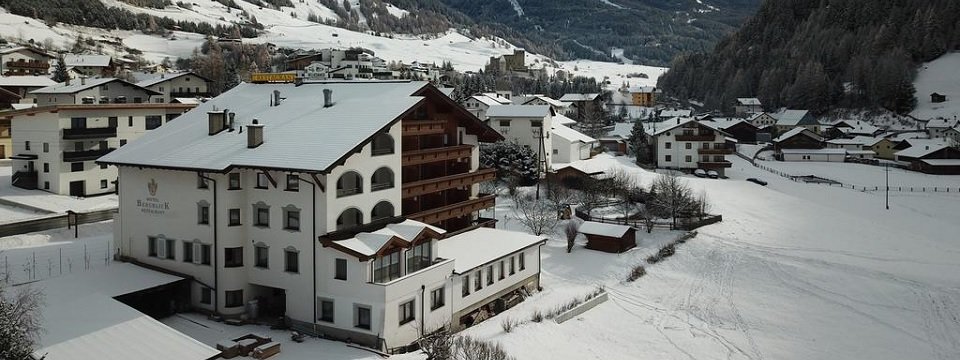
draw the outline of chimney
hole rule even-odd
[[[234,124],[235,113],[231,112],[224,111],[225,114],[227,114],[227,121],[226,119],[227,124],[227,128],[229,128],[231,132],[232,131],[234,130]]]
[[[224,129],[225,125],[225,114],[227,114],[227,110],[222,111],[208,111],[208,135],[214,135],[218,133]]]
[[[332,97],[332,92],[334,92],[330,89],[323,89],[324,99],[324,106],[325,108],[333,106]]]
[[[281,102],[280,91],[278,90],[274,90],[273,93],[273,102],[274,106],[279,106],[280,102]]]
[[[86,83],[86,77],[84,76],[82,76],[80,77],[81,85],[85,85]]]
[[[69,86],[71,81],[71,77],[69,75],[69,73],[65,80],[65,86]]]
[[[247,148],[255,148],[263,143],[263,125],[259,123],[257,119],[254,119],[250,125],[247,125],[248,130],[247,137]]]

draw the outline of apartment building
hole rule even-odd
[[[54,55],[32,47],[20,46],[0,49],[0,75],[4,76],[27,75],[45,75],[49,73],[50,69],[50,62],[54,59]]]
[[[68,81],[64,83],[46,87],[31,91],[27,95],[26,100],[40,106],[75,104],[113,104],[144,103],[151,102],[151,97],[163,94],[120,79],[112,78],[89,78],[82,77],[77,80]]]
[[[419,336],[418,329],[466,326],[458,319],[493,306],[501,299],[538,288],[539,246],[544,239],[525,234],[477,227],[491,222],[478,216],[479,210],[494,206],[494,195],[480,194],[478,183],[494,178],[494,171],[478,168],[479,143],[499,141],[503,138],[431,85],[423,82],[305,82],[298,84],[242,84],[129,145],[100,158],[99,163],[119,166],[119,224],[115,229],[122,257],[194,278],[190,306],[226,316],[285,317],[295,329],[348,340],[384,350],[407,346]],[[460,292],[465,276],[485,275],[495,261],[504,262],[492,285],[486,282],[468,295]]]
[[[659,126],[651,133],[657,168],[688,170],[702,169],[716,171],[722,175],[725,168],[730,168],[733,164],[726,159],[726,155],[730,155],[734,152],[727,143],[727,139],[730,135],[719,129],[714,128],[692,118],[683,119],[677,118]]]
[[[547,105],[494,105],[486,109],[487,123],[509,141],[515,141],[533,150],[542,166],[542,171],[546,172],[552,162],[553,148],[551,133],[554,126],[552,120],[555,113],[552,107]]]
[[[75,196],[87,196],[116,192],[117,167],[94,163],[96,159],[138,138],[148,131],[160,127],[195,106],[183,104],[130,104],[78,105],[72,104],[50,105],[8,112],[0,113],[0,123],[10,122],[12,131],[12,185],[27,189],[40,189],[54,193]]]
[[[213,81],[192,72],[178,72],[176,73],[160,73],[140,79],[136,84],[137,86],[154,91],[161,94],[151,97],[152,102],[157,103],[169,103],[178,98],[203,98],[211,96],[209,90]]]

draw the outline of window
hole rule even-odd
[[[194,243],[185,241],[182,244],[182,254],[183,262],[188,262],[192,263],[194,260],[193,253],[194,255]]]
[[[108,186],[108,181],[106,180],[100,180],[100,188],[102,189],[106,189]]]
[[[164,258],[171,260],[175,260],[176,245],[176,241],[172,239],[166,239],[164,243],[164,250],[162,254]]]
[[[203,178],[202,176],[198,175],[198,183],[197,185],[198,189],[206,189],[209,187],[207,179]]]
[[[671,149],[672,147],[672,143],[670,142],[666,142],[664,143],[665,149]]]
[[[128,116],[128,127],[133,127],[134,125],[133,116]]]
[[[522,252],[518,254],[519,269],[522,271],[525,270],[525,253]]]
[[[43,146],[43,151],[44,153],[48,153],[49,151],[49,143],[44,142],[42,146]]]
[[[410,301],[400,304],[399,309],[399,324],[402,325],[410,322],[415,319],[415,300],[410,300]]]
[[[486,271],[487,279],[487,285],[492,285],[494,281],[494,270],[493,265],[489,265],[487,268],[487,273]]]
[[[445,297],[444,294],[444,287],[440,287],[431,291],[431,310],[435,310],[444,306]]]
[[[462,297],[467,297],[470,293],[470,276],[468,275],[463,275],[462,280]]]
[[[483,286],[482,283],[482,274],[481,270],[477,270],[475,274],[474,285],[474,290],[477,291],[481,290]]]
[[[234,290],[230,291],[225,291],[225,307],[229,308],[234,307],[239,307],[243,306],[243,290]]]
[[[499,276],[498,280],[503,280],[505,277],[505,261],[501,260],[499,263]]]
[[[30,143],[30,141],[26,141],[24,142],[25,146],[25,150],[31,150]]]
[[[558,149],[553,149],[552,152],[553,155],[558,155],[558,151],[559,153]]]
[[[542,120],[533,120],[529,123],[531,123],[531,127],[536,128],[542,128]]]
[[[233,247],[231,248],[224,248],[224,267],[230,268],[233,267],[243,267],[243,247]]]
[[[49,173],[49,163],[44,163],[43,166],[43,172],[45,173]]]
[[[99,168],[102,169],[107,169],[107,164],[99,164]]]
[[[351,208],[344,210],[338,218],[336,224],[336,229],[339,230],[352,228],[358,226],[362,224],[362,213],[358,209],[354,208]]]
[[[340,197],[362,193],[362,177],[357,172],[349,171],[340,176],[337,182],[337,196]]]
[[[238,209],[229,209],[229,221],[228,226],[237,226],[241,225],[240,218],[240,209],[236,208]]]
[[[289,230],[300,231],[300,210],[293,208],[295,209],[284,209],[285,216],[284,217],[284,229]]]
[[[83,117],[73,117],[69,120],[71,120],[71,129],[85,129],[87,126],[86,121],[87,119]]]
[[[209,288],[205,287],[201,289],[201,298],[200,300],[201,304],[211,305],[212,301],[212,290]]]
[[[45,190],[49,190],[50,188],[49,181],[45,181],[44,184],[44,188]]]
[[[378,135],[373,139],[372,144],[372,156],[385,155],[394,153],[394,140],[389,134],[383,133]]]
[[[74,172],[80,172],[84,170],[84,166],[83,162],[76,162],[71,164],[71,171]]]
[[[385,283],[401,277],[400,256],[399,250],[392,253],[383,255],[377,258],[373,261],[374,271],[374,282],[379,283]]]
[[[394,173],[388,167],[382,167],[375,171],[372,178],[372,182],[371,191],[375,191],[387,189],[394,187]]]
[[[285,250],[285,271],[292,273],[299,273],[299,251],[294,248],[290,247]]]
[[[229,174],[228,183],[228,190],[238,190],[241,188],[240,175],[239,173],[231,173]]]
[[[288,174],[286,177],[286,185],[285,190],[288,191],[299,191],[299,176],[295,174]]]
[[[371,308],[364,306],[355,306],[355,327],[369,330],[371,327]]]
[[[510,125],[510,120],[500,120],[499,122],[499,126],[504,127],[509,127]]]
[[[148,237],[148,256],[155,257],[159,256],[158,255],[158,243],[157,245],[158,239],[155,237]]]
[[[257,173],[256,188],[261,189],[267,189],[269,181],[268,177],[266,173],[260,172],[261,173]]]
[[[380,201],[373,209],[371,215],[371,221],[374,221],[382,219],[389,218],[394,216],[394,206],[390,202],[386,201]]]
[[[347,280],[347,259],[337,258],[335,261],[335,279],[340,280]]]
[[[145,117],[145,129],[148,130],[156,129],[162,125],[162,117],[158,115],[149,115]]]
[[[142,98],[140,97],[135,97],[134,99],[134,103],[142,103]]]
[[[208,244],[204,244],[200,246],[201,250],[201,261],[200,259],[201,264],[206,265],[211,265],[212,247],[212,246]]]
[[[515,259],[514,257],[510,257],[509,270],[509,274],[511,275],[515,274]]]
[[[710,143],[705,142],[703,143],[702,144],[702,148],[705,149],[709,149],[710,147]]]
[[[667,162],[671,162],[672,160],[672,156],[670,155],[665,155],[665,161]]]
[[[265,244],[260,243],[254,246],[255,263],[254,266],[260,268],[269,269],[269,249]]]
[[[685,162],[689,163],[692,162],[692,156],[690,155],[686,155],[685,158]]]
[[[330,322],[334,322],[334,302],[331,300],[325,299],[320,301],[319,308],[320,306],[319,317],[319,321]]]
[[[686,144],[685,142],[685,149],[692,149],[692,143],[687,142]]]
[[[261,203],[253,205],[254,211],[254,222],[255,226],[262,227],[269,227],[269,208]]]
[[[210,215],[209,211],[210,209],[208,203],[202,202],[198,204],[198,224],[205,224],[203,225],[209,224],[209,215]]]
[[[407,255],[406,263],[407,267],[407,273],[411,273],[430,266],[431,264],[431,242],[428,240],[420,244],[415,246],[409,250],[406,251]]]

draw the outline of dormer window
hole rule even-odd
[[[406,257],[407,271],[408,274],[430,266],[432,264],[431,253],[431,242],[427,240],[406,251],[407,255]]]

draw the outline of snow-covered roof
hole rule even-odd
[[[20,110],[33,108],[37,107],[37,104],[33,103],[14,103],[9,105],[15,110]]]
[[[366,142],[375,134],[396,121],[424,97],[412,95],[429,84],[422,82],[347,82],[291,84],[254,84],[244,83],[182,115],[177,120],[145,134],[140,138],[99,159],[107,163],[221,171],[236,166],[242,166],[324,172],[330,169],[341,159]],[[208,113],[213,111],[234,113],[237,127],[249,124],[255,119],[264,125],[263,143],[255,148],[247,148],[247,135],[234,131],[223,131],[214,135],[209,135]],[[333,107],[324,107],[323,89],[332,90]],[[283,100],[278,106],[269,106],[269,99],[278,90]]]
[[[932,119],[927,122],[926,128],[951,128],[959,124],[955,119],[952,119],[935,118],[937,119]]]
[[[795,127],[782,134],[775,139],[773,139],[773,142],[780,142],[790,138],[798,135],[802,133],[815,139],[819,141],[823,139],[820,136],[805,128],[801,127]]]
[[[581,224],[578,230],[581,233],[585,234],[619,238],[631,230],[631,227],[625,225],[601,223],[597,222],[587,221]]]
[[[152,94],[161,94],[155,91],[144,88],[121,79],[113,78],[91,78],[89,79],[72,81],[69,85],[65,83],[46,87],[30,91],[33,94],[74,94],[81,91],[102,85],[115,82],[121,82],[143,90]]]
[[[848,149],[847,148],[846,153],[850,155],[876,155],[875,151],[869,150],[852,150]]]
[[[36,48],[23,46],[12,47],[8,48],[0,49],[0,55],[11,54],[9,53],[17,52],[25,50],[28,51],[33,52],[40,55],[51,58],[54,58],[54,56],[48,53]]]
[[[547,238],[519,232],[481,227],[446,238],[438,242],[438,257],[446,259],[455,259],[455,273],[462,274],[478,267],[532,246],[545,243]]]
[[[16,76],[4,76],[0,77],[0,86],[19,87],[45,87],[59,84],[46,76],[18,75]]]
[[[637,87],[632,87],[628,89],[628,92],[633,93],[651,93],[658,92],[657,88],[653,86],[639,86]]]
[[[807,110],[785,110],[775,115],[777,121],[776,125],[785,126],[813,125],[817,122],[812,117],[808,117],[809,111]]]
[[[95,270],[52,278],[34,283],[45,295],[45,302],[41,311],[43,332],[40,337],[36,355],[45,355],[47,360],[110,360],[133,359],[151,360],[172,359],[202,360],[218,355],[219,351],[197,341],[118,301],[114,297],[179,281],[183,278],[154,271],[126,263],[111,263],[111,265]]]
[[[136,85],[143,87],[147,87],[155,85],[162,82],[173,80],[180,77],[188,75],[192,75],[200,79],[207,80],[207,79],[196,74],[192,72],[186,71],[187,72],[167,73],[154,74],[154,76],[148,77],[137,82]]]
[[[566,140],[570,142],[575,142],[592,143],[597,142],[597,140],[578,131],[564,125],[558,124],[554,124],[554,125],[551,131],[553,135],[561,138]]]
[[[748,123],[746,120],[738,118],[714,118],[711,120],[701,120],[701,122],[713,127],[724,130],[738,124],[743,123]],[[751,123],[750,125],[752,128],[753,126]]]
[[[500,117],[523,118],[543,118],[553,113],[552,107],[548,105],[494,105],[489,108],[486,113],[486,116],[490,118]]]
[[[834,125],[837,129],[844,133],[849,134],[874,134],[882,130],[878,127],[866,122],[858,120],[844,120]]]
[[[854,141],[861,144],[868,146],[872,146],[884,140],[885,138],[884,137],[880,137],[864,136],[860,135],[862,136],[857,136],[852,139]]]
[[[826,141],[826,142],[830,144],[841,145],[864,145],[864,142],[860,139],[856,139],[836,138],[838,139],[833,139]]]
[[[485,96],[502,105],[505,105],[512,104],[512,100],[495,92],[491,92],[493,93],[483,93],[480,95]]]
[[[504,105],[509,104],[509,100],[501,98],[493,97],[484,94],[474,95],[470,97],[488,106],[493,106]],[[499,100],[507,100],[507,103],[504,103]]]
[[[652,136],[656,136],[686,124],[691,123],[696,123],[699,125],[718,132],[725,135],[730,135],[714,124],[708,121],[699,121],[695,118],[676,118],[665,121],[656,123],[656,130],[651,133]]]
[[[422,232],[426,229],[432,230],[438,234],[442,234],[446,231],[437,227],[412,220],[407,220],[396,224],[389,224],[377,231],[360,233],[349,239],[334,241],[335,244],[342,247],[364,256],[373,256],[388,243],[397,239],[409,243],[413,241]]]
[[[929,165],[936,166],[960,166],[960,159],[923,159],[921,161]]]
[[[562,96],[559,100],[563,102],[574,102],[593,101],[601,94],[595,93],[567,93]]]
[[[758,112],[760,113],[755,113],[750,116],[747,120],[751,122],[752,122],[759,118],[760,117],[765,115],[770,116],[768,113],[762,112]]]
[[[668,110],[664,109],[666,110],[661,110],[658,116],[662,118],[686,117],[690,117],[692,113],[692,110],[686,109],[680,109]]]
[[[68,54],[63,56],[64,64],[68,67],[86,66],[93,67],[106,67],[110,65],[111,59],[110,55],[100,55]]]
[[[894,154],[898,157],[920,158],[948,147],[947,145],[943,144],[927,144],[923,145],[914,145],[909,148],[897,152]]]
[[[195,98],[186,98],[178,97],[172,99],[171,102],[174,102],[183,104],[187,104],[198,105],[202,103],[202,99],[194,97]]]
[[[577,121],[570,118],[562,114],[554,114],[553,119],[552,119],[554,123],[567,126],[572,125],[577,123]]]
[[[759,99],[755,98],[738,98],[737,100],[740,105],[747,106],[758,106],[762,105]]]
[[[565,107],[568,105],[565,103],[560,101],[544,95],[534,95],[523,104],[531,102],[538,99],[543,101],[552,106],[557,107]]]
[[[783,149],[780,151],[784,154],[817,154],[836,155],[840,155],[847,154],[847,150],[843,149],[837,149],[825,148],[823,149]]]

